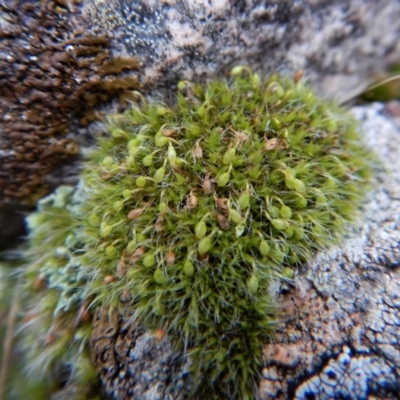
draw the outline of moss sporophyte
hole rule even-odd
[[[318,98],[303,82],[273,75],[264,80],[244,66],[232,69],[230,80],[217,80],[203,86],[185,81],[179,83],[175,105],[143,102],[123,114],[108,116],[109,137],[101,139],[82,171],[79,188],[74,192],[64,187],[40,203],[38,212],[27,219],[31,229],[31,262],[27,275],[34,315],[25,329],[26,341],[41,338],[41,346],[27,347],[31,362],[42,371],[59,361],[69,363],[76,377],[85,364],[90,323],[80,320],[83,310],[107,307],[115,312],[128,307],[134,319],[149,329],[167,329],[178,348],[184,348],[193,365],[194,394],[212,399],[250,399],[255,396],[257,379],[262,365],[262,345],[272,338],[278,310],[269,290],[272,279],[291,279],[297,267],[306,263],[320,250],[338,242],[347,222],[354,218],[370,175],[369,154],[360,143],[355,123],[341,108]]]

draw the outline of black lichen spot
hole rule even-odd
[[[305,392],[305,398],[308,400],[315,400],[316,396],[315,394],[311,392],[307,392],[306,394]]]
[[[327,375],[330,380],[336,380],[337,378],[337,376],[335,372],[333,371],[329,371],[328,370]]]

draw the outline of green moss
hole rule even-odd
[[[73,199],[74,188],[62,186],[53,194],[48,196],[39,202],[37,212],[27,216],[27,224],[30,231],[30,248],[27,253],[30,263],[25,273],[27,285],[24,291],[25,311],[21,332],[20,349],[25,358],[25,371],[29,380],[23,385],[14,389],[17,394],[15,398],[34,384],[44,386],[47,392],[60,389],[59,385],[65,379],[66,369],[75,385],[80,385],[79,399],[94,399],[93,390],[98,381],[94,367],[91,363],[88,353],[88,344],[92,328],[90,321],[84,317],[86,304],[82,290],[87,278],[82,275],[81,266],[74,255],[81,245],[74,231],[80,226],[77,220],[79,214],[80,200]]]
[[[354,219],[369,177],[368,152],[360,145],[355,123],[342,109],[318,99],[306,85],[273,75],[264,81],[244,67],[233,69],[231,81],[217,80],[204,87],[181,81],[175,103],[171,105],[144,102],[123,114],[109,117],[108,129],[112,136],[102,140],[83,170],[80,189],[63,207],[56,206],[57,195],[49,200],[51,207],[29,218],[35,259],[28,272],[31,282],[41,279],[48,284],[41,291],[36,318],[45,319],[35,326],[43,337],[53,329],[59,335],[60,353],[53,349],[47,361],[66,357],[64,361],[73,364],[84,346],[87,334],[78,335],[71,323],[89,299],[93,310],[100,305],[122,310],[121,293],[130,294],[132,315],[146,328],[166,328],[175,339],[177,348],[186,348],[193,361],[194,392],[206,398],[252,399],[262,363],[262,344],[271,339],[278,310],[269,292],[271,280],[292,278],[297,267],[311,259],[318,251],[338,242],[347,222]],[[71,336],[63,336],[67,326]],[[71,346],[65,355],[65,342]]]

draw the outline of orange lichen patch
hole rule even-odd
[[[162,339],[165,337],[166,333],[165,329],[161,329],[163,328],[155,330],[154,334],[154,338],[158,341],[164,340]]]
[[[85,34],[85,29],[78,24],[79,0],[17,0],[0,4],[1,19],[0,28],[0,139],[0,181],[1,203],[16,203],[33,204],[50,190],[48,175],[80,153],[79,146],[75,137],[69,137],[68,133],[71,117],[85,125],[95,119],[94,106],[115,96],[126,97],[126,91],[139,88],[137,76],[123,77],[120,73],[139,69],[139,61],[134,58],[110,58],[109,38],[105,35],[92,36]]]
[[[288,346],[277,344],[272,345],[267,345],[264,347],[263,354],[265,358],[269,360],[273,360],[277,365],[293,367],[299,362],[299,355],[296,346],[290,345],[292,346]]]

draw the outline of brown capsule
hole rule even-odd
[[[140,259],[143,255],[145,251],[144,245],[136,249],[131,256],[129,261],[132,265],[133,264]]]
[[[199,260],[204,264],[208,263],[209,259],[209,255],[210,254],[207,253],[199,255]]]
[[[256,109],[254,115],[252,117],[252,123],[255,125],[259,125],[260,123],[260,117],[258,109]]]
[[[197,141],[195,146],[193,150],[193,154],[195,158],[199,159],[203,158],[203,152],[201,147],[200,146],[199,141]]]
[[[163,130],[162,128],[161,134],[166,137],[170,137],[174,136],[177,132],[177,131],[172,129],[168,129],[164,128]]]
[[[229,208],[229,199],[225,198],[217,198],[216,202],[218,207],[223,210],[228,210]]]
[[[155,231],[158,232],[162,231],[164,223],[164,218],[162,214],[160,214],[157,219],[155,225]]]
[[[33,284],[34,289],[40,289],[44,285],[46,281],[44,277],[41,275],[39,275],[35,280]]]
[[[294,83],[296,83],[303,77],[304,73],[304,71],[302,70],[297,70],[294,75],[293,78]]]
[[[265,142],[264,149],[265,151],[278,150],[288,148],[288,144],[286,140],[284,139],[277,138],[273,138],[271,139],[270,139]]]
[[[217,214],[217,221],[219,226],[222,230],[226,230],[229,226],[229,223],[225,216],[221,214]]]
[[[157,329],[154,333],[154,338],[158,341],[160,341],[165,337],[166,333],[165,329],[161,328],[159,329]]]
[[[125,276],[127,271],[127,265],[125,261],[126,255],[126,250],[124,250],[123,254],[117,265],[116,272],[117,276],[121,278]]]
[[[103,283],[107,285],[113,282],[114,280],[115,282],[115,277],[111,275],[107,275],[105,278],[104,276]]]
[[[90,313],[86,304],[83,304],[80,308],[78,314],[78,318],[81,322],[85,323],[90,321],[91,319],[91,313]]]
[[[166,255],[166,262],[168,266],[172,266],[175,262],[175,255],[173,251],[172,250],[168,250],[167,254]]]
[[[249,138],[250,137],[243,132],[239,131],[233,131],[236,138],[241,141],[244,142],[248,140]]]
[[[108,173],[105,173],[101,175],[101,178],[106,181],[111,180],[113,177],[113,175]]]
[[[129,220],[134,220],[138,218],[144,213],[145,209],[146,208],[137,208],[130,211],[127,216]]]
[[[131,299],[131,294],[129,289],[127,288],[125,288],[122,292],[120,298],[120,299],[122,303],[126,303],[130,301]]]
[[[208,174],[206,176],[203,181],[202,186],[202,187],[204,194],[211,194],[212,192],[212,184]]]
[[[189,195],[187,199],[187,208],[192,209],[196,207],[198,203],[198,198],[193,194],[193,190],[192,190]]]

